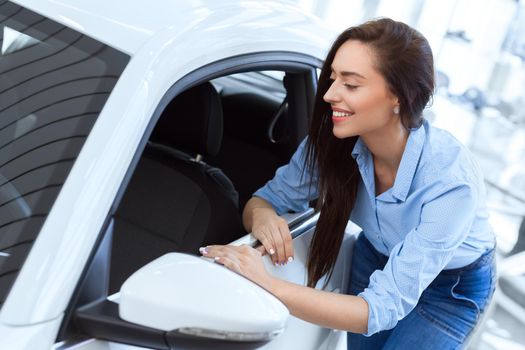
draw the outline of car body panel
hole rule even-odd
[[[87,2],[83,0],[19,0],[15,2],[131,55],[136,54],[146,42],[165,29],[175,30],[170,40],[177,40],[181,37],[186,37],[195,44],[195,37],[200,42],[205,34],[216,42],[241,40],[247,43],[251,37],[255,46],[264,48],[264,42],[295,41],[301,46],[309,42],[314,49],[323,49],[331,38],[322,37],[326,30],[316,33],[309,28],[313,25],[319,28],[324,27],[319,19],[285,1],[238,1],[234,0],[216,1],[186,1],[170,0],[148,3],[146,7],[144,2],[139,0],[121,1],[113,1],[95,0]],[[214,36],[222,32],[227,35]]]
[[[33,325],[23,326],[11,326],[0,323],[0,345],[2,349],[50,349],[53,345],[55,341],[55,337],[50,337],[50,335],[56,334],[60,326],[62,317],[61,316],[49,321]]]
[[[82,149],[4,305],[0,311],[0,322],[11,325],[25,325],[43,322],[56,318],[64,311],[94,245],[112,203],[156,107],[168,89],[181,78],[198,68],[229,57],[245,54],[276,50],[301,52],[317,59],[322,59],[328,30],[309,17],[304,17],[304,30],[286,30],[276,24],[269,27],[264,20],[270,17],[256,11],[249,26],[241,26],[244,38],[237,38],[229,23],[226,27],[218,18],[195,28],[196,31],[176,40],[181,28],[173,26],[161,30],[153,35],[136,51],[114,89]],[[17,2],[49,17],[67,23],[59,14],[65,2],[25,0]],[[92,14],[77,11],[73,21],[80,23],[90,22]],[[106,21],[92,20],[103,27]],[[112,27],[108,25],[105,30],[111,33]],[[204,31],[210,34],[197,38]],[[287,18],[287,12],[283,12],[283,18]],[[239,24],[244,19],[238,17]],[[254,40],[246,40],[246,35]]]

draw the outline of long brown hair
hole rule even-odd
[[[314,287],[323,275],[331,276],[342,241],[345,229],[355,202],[359,183],[361,178],[356,161],[351,154],[358,137],[339,139],[332,134],[333,125],[331,119],[331,106],[322,99],[330,86],[331,65],[340,46],[348,40],[356,40],[366,44],[371,48],[375,59],[373,63],[378,72],[383,76],[390,91],[398,98],[402,123],[408,129],[420,127],[423,120],[422,112],[432,95],[434,88],[434,73],[432,52],[427,40],[417,31],[405,24],[386,18],[382,18],[349,28],[339,35],[331,47],[322,68],[319,81],[306,149],[305,167],[311,174],[316,168],[319,178],[319,198],[317,204],[320,215],[310,247],[308,262],[308,286]]]

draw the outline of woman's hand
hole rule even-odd
[[[237,246],[227,245],[215,245],[200,248],[199,250],[202,255],[206,257],[213,258],[216,262],[225,266],[229,269],[247,278],[267,290],[271,292],[274,279],[266,270],[263,263],[261,253],[257,250],[246,245]]]
[[[272,262],[276,265],[283,265],[289,262],[293,261],[294,252],[293,251],[293,241],[286,220],[277,215],[273,209],[262,207],[264,208],[253,208],[252,225],[251,230],[255,238],[259,240],[264,247],[267,253],[271,255]]]

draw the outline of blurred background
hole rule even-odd
[[[525,125],[525,0],[294,0],[297,5],[321,18],[330,26],[338,31],[376,17],[389,17],[406,23],[417,29],[428,39],[433,50],[436,72],[437,90],[432,103],[425,112],[427,117],[434,125],[448,130],[469,148],[475,156],[486,177],[488,201],[492,224],[498,240],[498,287],[492,304],[470,344],[469,349],[484,349],[525,350]]]

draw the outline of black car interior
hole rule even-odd
[[[283,85],[280,90],[276,87],[269,91],[268,86],[259,86],[254,83],[262,78],[248,75],[240,77],[223,77],[213,81],[214,86],[218,89],[222,100],[224,119],[224,131],[221,152],[210,158],[210,162],[219,165],[224,172],[231,178],[239,192],[240,211],[254,192],[271,178],[278,167],[286,163],[291,155],[290,140],[286,132],[288,105]]]
[[[223,130],[222,109],[219,95],[210,83],[204,83],[183,92],[168,105],[164,114],[177,117],[160,119],[155,128],[130,182],[115,216],[110,289],[117,290],[127,277],[133,272],[150,261],[166,253],[176,251],[196,254],[202,244],[226,244],[238,238],[244,234],[238,210],[238,194],[229,178],[218,168],[208,165],[204,160],[209,156],[215,155],[219,152]]]
[[[281,81],[256,71],[239,75],[227,76],[189,88],[171,101],[160,117],[155,127],[114,216],[114,230],[111,257],[110,293],[118,291],[125,279],[142,266],[160,256],[173,251],[197,254],[200,246],[211,244],[226,244],[246,234],[241,222],[242,209],[254,191],[271,178],[278,167],[285,164],[304,135],[293,137],[294,121],[290,116],[289,95]]]

